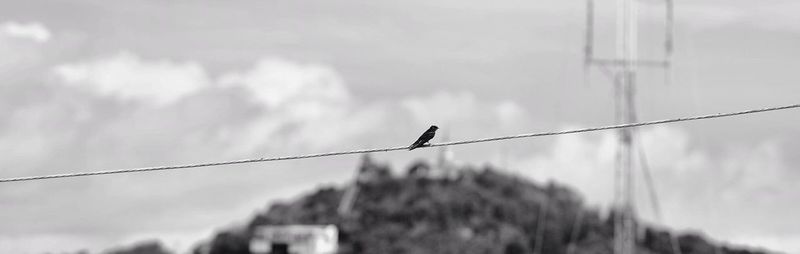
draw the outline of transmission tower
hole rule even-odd
[[[637,117],[635,99],[637,72],[639,68],[657,68],[668,69],[671,63],[672,43],[672,0],[664,0],[665,6],[665,28],[664,55],[663,59],[651,60],[643,60],[639,58],[638,49],[638,2],[634,0],[616,0],[616,24],[615,35],[616,54],[614,58],[596,58],[594,52],[594,27],[595,13],[594,0],[587,0],[586,37],[586,43],[584,49],[585,74],[588,80],[588,74],[592,67],[596,67],[611,79],[615,89],[615,119],[618,124],[636,123]],[[635,253],[637,234],[634,188],[634,161],[635,151],[633,147],[633,130],[629,128],[619,129],[618,137],[619,141],[615,166],[614,214],[614,252],[618,254],[631,254]]]

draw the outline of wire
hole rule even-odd
[[[650,198],[652,209],[656,218],[660,224],[663,222],[663,218],[657,191],[655,185],[652,175],[651,171],[646,154],[644,150],[642,142],[636,142],[638,143],[636,147],[638,151],[641,168],[648,190]],[[637,138],[636,141],[640,141]]]
[[[407,146],[385,148],[365,149],[346,151],[275,157],[269,157],[205,163],[137,168],[70,173],[46,175],[8,178],[0,179],[0,183],[28,181],[61,178],[63,178],[128,173],[169,170],[195,168],[239,164],[262,162],[292,160],[337,156],[345,155],[406,150]],[[569,134],[645,126],[688,121],[718,118],[757,113],[772,111],[800,108],[800,104],[789,105],[726,113],[721,113],[706,115],[659,120],[653,121],[603,126],[580,129],[522,134],[469,140],[431,144],[421,148],[471,144],[515,139]]]
[[[652,175],[651,169],[645,152],[643,143],[640,140],[642,139],[636,139],[637,143],[637,149],[639,154],[639,158],[647,187],[650,194],[650,199],[652,208],[657,221],[659,223],[663,224],[665,221],[662,214],[662,210],[660,206],[661,202],[659,200],[657,190]],[[671,250],[671,254],[682,254],[679,241],[673,232],[668,232]]]

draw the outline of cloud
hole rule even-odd
[[[355,100],[341,77],[332,68],[323,65],[298,63],[276,58],[264,58],[249,69],[224,73],[216,80],[220,87],[246,90],[253,102],[263,107],[265,116],[250,125],[244,132],[239,148],[245,150],[260,148],[277,147],[289,148],[296,147],[304,147],[308,149],[323,149],[350,139],[354,136],[367,131],[382,121],[381,107],[377,105],[362,106]]]
[[[54,67],[53,72],[62,83],[92,91],[102,96],[109,96],[125,99],[132,99],[153,102],[158,105],[169,104],[198,92],[212,88],[231,89],[241,89],[247,91],[247,99],[262,105],[271,113],[281,114],[288,119],[312,119],[321,117],[331,113],[330,109],[346,107],[351,95],[340,77],[332,69],[321,65],[296,63],[277,58],[263,58],[254,67],[244,70],[233,70],[222,74],[217,78],[211,79],[201,64],[190,62],[178,62],[170,60],[146,60],[130,52],[124,51],[114,55],[85,62],[64,64]]]
[[[42,24],[37,22],[25,23],[20,23],[12,21],[0,23],[0,34],[2,34],[9,37],[16,38],[28,39],[38,43],[44,43],[50,40],[52,36],[50,30]]]
[[[237,134],[233,139],[239,141],[239,145],[231,149],[231,153],[236,154],[258,148],[308,146],[315,148],[323,148],[373,125],[379,113],[374,110],[361,110],[353,106],[351,94],[339,75],[329,67],[318,64],[298,63],[278,58],[263,58],[250,68],[224,72],[215,78],[211,78],[200,64],[192,62],[178,62],[170,60],[149,60],[127,51],[118,54],[84,62],[64,64],[54,67],[53,72],[59,81],[65,85],[94,93],[100,97],[123,101],[134,100],[144,105],[154,105],[168,109],[191,104],[195,101],[205,99],[215,100],[219,98],[209,98],[211,91],[225,91],[221,95],[236,96],[240,105],[249,105],[259,112],[246,123],[236,128]],[[228,130],[221,130],[224,136],[232,135]],[[338,129],[338,133],[322,130],[323,126],[329,130]],[[182,105],[180,100],[188,100]]]
[[[54,67],[57,83],[15,87],[0,95],[0,108],[7,123],[0,125],[0,150],[8,155],[0,159],[0,165],[16,175],[26,175],[273,156],[407,144],[430,124],[439,124],[454,140],[531,131],[533,116],[514,101],[492,101],[470,92],[446,91],[373,101],[363,100],[331,66],[266,57],[245,68],[224,71],[212,77],[200,63],[158,59],[146,59],[129,52]],[[0,211],[0,217],[15,219],[0,221],[0,227],[10,234],[56,238],[61,232],[85,232],[87,240],[98,235],[114,235],[126,240],[138,234],[155,235],[166,233],[177,239],[186,232],[207,232],[213,227],[244,217],[266,200],[321,183],[341,181],[350,175],[354,160],[347,158],[246,165],[160,174],[137,174],[31,183],[10,190],[0,185],[0,206],[16,207]],[[661,198],[670,223],[683,227],[698,227],[732,239],[737,236],[725,232],[794,232],[791,225],[777,219],[758,220],[766,208],[786,211],[774,218],[790,218],[797,208],[783,206],[799,193],[788,184],[777,188],[771,183],[794,179],[786,174],[781,143],[767,142],[725,151],[702,150],[682,129],[660,127],[643,129],[641,138],[661,191],[670,186]],[[578,187],[594,205],[610,201],[614,154],[617,141],[611,131],[596,134],[566,135],[538,142],[504,142],[499,146],[513,146],[513,167],[536,180],[555,179]],[[457,148],[456,157],[479,163],[500,148],[488,145]],[[415,153],[387,154],[393,158],[411,159],[431,153],[422,150]],[[737,216],[723,214],[710,220],[712,208],[736,210]],[[739,208],[746,201],[759,206]],[[29,197],[43,197],[32,203]],[[65,212],[53,217],[53,210]],[[724,225],[736,221],[736,227]]]
[[[4,80],[0,86],[9,86],[21,79],[25,79],[29,77],[37,77],[41,74],[38,73],[45,56],[49,54],[60,46],[59,44],[52,44],[46,45],[42,43],[49,40],[50,34],[47,29],[39,23],[23,24],[15,22],[0,23],[0,53],[3,57],[0,58],[0,78]]]
[[[790,0],[779,0],[768,3],[756,4],[747,1],[737,2],[726,1],[710,2],[689,2],[677,6],[677,20],[686,22],[693,26],[717,28],[718,27],[735,25],[763,29],[778,31],[792,31],[796,32],[800,31],[800,17],[794,14],[800,9],[800,3]]]
[[[392,107],[379,103],[362,102],[353,98],[344,82],[332,68],[323,65],[301,63],[267,56],[250,67],[223,72],[216,78],[209,78],[200,64],[167,60],[147,60],[130,52],[55,67],[56,82],[7,87],[0,96],[0,114],[4,115],[0,129],[0,151],[8,153],[0,161],[6,170],[4,176],[29,175],[232,159],[314,152],[326,149],[360,148],[380,130],[376,125],[388,123],[383,117]],[[20,235],[54,244],[48,250],[74,249],[83,246],[95,248],[143,233],[150,235],[166,234],[172,238],[181,238],[182,232],[209,232],[212,228],[246,216],[270,199],[324,182],[349,177],[350,160],[309,161],[313,165],[304,167],[289,163],[250,165],[194,171],[185,175],[119,175],[108,178],[89,178],[66,181],[32,183],[22,186],[0,186],[0,206],[15,207],[0,211],[0,217],[16,219],[0,221],[4,232],[0,237],[0,250],[40,250],[30,241],[16,241],[14,236]],[[64,240],[59,235],[80,232],[71,236],[87,240],[83,241]],[[345,174],[330,169],[346,169]],[[31,203],[29,197],[42,197]],[[176,84],[177,88],[165,87]]]
[[[763,247],[785,250],[785,245],[773,245],[769,239],[778,239],[797,235],[799,224],[787,219],[800,211],[800,207],[793,204],[800,191],[797,186],[798,174],[790,170],[785,163],[784,152],[778,142],[764,141],[748,147],[734,147],[719,151],[697,146],[684,130],[672,127],[660,126],[640,130],[640,138],[660,196],[661,206],[667,224],[678,229],[701,229],[716,238],[736,243],[758,244]],[[619,143],[612,131],[596,134],[558,136],[549,152],[529,157],[518,157],[513,164],[519,173],[540,181],[553,180],[566,183],[577,188],[593,206],[607,206],[613,199],[613,183],[615,152]],[[650,206],[640,167],[636,166],[634,174],[638,183],[634,191],[641,216],[650,221],[656,221]],[[762,241],[742,241],[755,235],[771,237]]]
[[[691,4],[683,7],[679,6],[680,10],[676,12],[676,21],[682,22],[686,22],[694,26],[706,28],[715,28],[733,23],[747,16],[739,9],[735,7],[727,5],[712,5],[699,3],[697,4]]]
[[[464,134],[479,134],[488,135],[497,131],[506,131],[524,126],[529,122],[524,109],[516,103],[509,101],[492,102],[480,100],[475,94],[468,92],[447,92],[441,91],[425,96],[418,96],[401,99],[400,104],[402,109],[408,113],[412,121],[419,126],[424,126],[436,124],[454,131],[458,131]]]
[[[615,149],[618,143],[613,133],[601,133],[603,134],[573,135],[558,136],[547,152],[526,158],[519,158],[513,163],[513,168],[519,169],[517,172],[541,182],[553,180],[577,187],[581,193],[587,193],[586,197],[590,204],[597,205],[606,205],[611,202],[613,193],[612,191],[613,171],[615,156]]]
[[[85,246],[89,246],[95,243],[96,239],[90,239],[86,237],[67,234],[42,234],[40,235],[29,235],[13,237],[4,236],[0,236],[0,243],[4,243],[0,249],[5,253],[48,253],[53,251],[50,246],[60,246],[61,250],[68,252],[77,252],[81,250],[85,250]]]
[[[295,104],[310,101],[323,101],[333,103],[340,103],[345,102],[349,99],[350,95],[341,78],[331,68],[321,65],[292,63],[282,59],[263,59],[257,63],[255,67],[249,70],[224,74],[219,79],[219,84],[231,86],[244,86],[252,91],[259,101],[270,107],[278,107],[288,104]]]
[[[230,72],[220,76],[259,76],[260,71],[273,77],[258,86],[254,83],[214,84],[200,64],[167,60],[146,60],[132,53],[124,53],[54,68],[58,82],[7,87],[0,96],[0,114],[4,115],[0,129],[0,151],[9,152],[0,161],[6,171],[5,176],[42,174],[108,168],[118,168],[249,157],[264,153],[283,154],[336,143],[360,128],[359,123],[370,118],[370,111],[360,111],[339,102],[347,98],[341,91],[314,90],[331,86],[330,81],[339,82],[334,71],[283,60],[265,60],[248,70]],[[242,171],[231,178],[208,171],[198,172],[180,178],[150,178],[144,175],[128,175],[103,179],[75,179],[79,183],[68,181],[29,184],[0,195],[0,204],[16,208],[0,211],[0,217],[19,219],[0,222],[6,233],[1,236],[56,234],[60,232],[82,232],[89,236],[99,234],[123,235],[132,232],[150,232],[164,229],[143,221],[164,221],[177,231],[188,231],[220,224],[219,218],[234,219],[230,212],[213,208],[236,206],[264,193],[257,191],[266,182],[255,179],[275,178],[269,170],[257,178]],[[284,91],[280,105],[268,106],[256,92]],[[274,186],[294,185],[298,183],[281,177],[281,182],[265,181]],[[180,208],[175,199],[196,204],[190,209]],[[129,213],[146,207],[153,213]],[[211,203],[197,202],[193,196],[216,202]],[[34,227],[25,223],[34,220],[43,222]],[[69,196],[82,192],[80,202]],[[35,202],[25,201],[32,196],[43,197]],[[51,216],[54,212],[66,210],[62,216]],[[138,185],[125,184],[137,178]],[[255,207],[251,204],[243,210],[250,211]],[[198,208],[205,213],[191,213]],[[123,200],[138,200],[131,203]]]
[[[130,52],[124,51],[115,55],[86,62],[59,65],[54,68],[55,75],[66,84],[82,87],[89,89],[103,95],[111,95],[126,99],[138,99],[151,100],[160,104],[172,102],[207,86],[210,82],[206,72],[200,64],[189,62],[176,62],[168,60],[155,60],[151,61],[145,60]]]
[[[750,11],[746,21],[751,24],[756,24],[767,29],[781,31],[789,31],[800,32],[800,18],[796,14],[800,9],[800,3],[793,1],[783,1],[783,2],[770,5],[760,5],[753,10]]]
[[[378,115],[353,107],[352,96],[341,77],[331,68],[323,65],[297,63],[277,58],[266,58],[261,60],[250,69],[225,73],[216,80],[221,87],[230,87],[246,89],[254,101],[265,108],[268,116],[253,125],[245,132],[242,149],[249,149],[270,144],[280,146],[304,146],[312,148],[325,148],[342,141],[363,130],[371,127],[374,119]],[[272,140],[265,145],[262,140]]]

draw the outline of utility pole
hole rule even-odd
[[[637,72],[639,68],[669,68],[672,49],[672,0],[665,0],[665,27],[664,58],[660,60],[643,60],[638,57],[638,4],[636,0],[616,0],[616,21],[615,58],[607,59],[596,58],[594,50],[594,0],[587,0],[586,39],[584,50],[585,56],[584,60],[587,79],[591,67],[597,67],[614,83],[615,97],[615,119],[618,124],[636,123],[637,117],[635,99]],[[632,254],[636,252],[637,229],[634,190],[634,167],[633,129],[625,128],[618,131],[619,144],[617,151],[615,178],[614,219],[614,252],[618,254]]]
[[[617,73],[616,94],[617,122],[621,124],[632,123],[636,121],[636,115],[634,97],[637,67],[634,63],[638,58],[638,16],[636,0],[617,0],[617,10],[616,53],[617,59],[621,59],[620,69]],[[634,223],[635,212],[633,190],[633,175],[632,130],[628,128],[619,129],[619,160],[616,164],[620,174],[618,186],[620,187],[619,221],[615,225],[615,241],[615,252],[621,254],[635,254],[636,229]]]

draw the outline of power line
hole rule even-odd
[[[406,150],[408,146],[400,146],[398,147],[367,149],[299,155],[276,157],[269,157],[228,161],[152,167],[82,172],[21,177],[7,178],[0,179],[0,183],[28,181],[61,178],[115,174],[169,170],[195,168],[260,162],[294,160],[357,154]],[[429,145],[421,148],[432,147],[460,145],[489,142],[525,138],[560,135],[616,129],[637,127],[670,123],[726,117],[749,114],[798,108],[800,108],[800,104],[789,105],[726,113],[721,113],[706,115],[659,120],[653,121],[613,125],[569,130],[521,134],[450,142]]]

